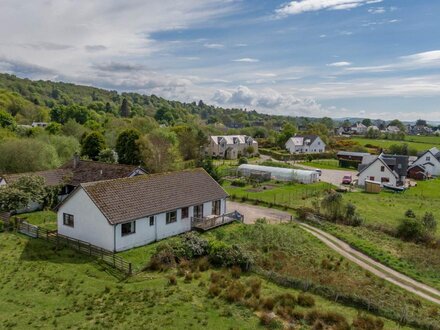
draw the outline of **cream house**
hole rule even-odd
[[[206,148],[206,155],[213,157],[218,157],[228,159],[236,159],[242,156],[254,156],[258,154],[258,142],[251,137],[244,135],[226,135],[222,136],[211,136],[209,140],[209,144]]]

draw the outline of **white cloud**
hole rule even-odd
[[[372,14],[382,14],[386,12],[386,9],[383,7],[373,7],[368,9],[368,12]]]
[[[291,1],[283,6],[276,10],[276,14],[281,17],[283,16],[299,14],[306,12],[325,10],[346,10],[356,8],[367,4],[378,3],[382,2],[382,0],[300,0],[296,1]]]
[[[259,62],[259,60],[254,58],[241,58],[232,60],[234,62],[241,62],[252,63]]]
[[[327,65],[327,66],[334,67],[344,67],[349,66],[353,63],[350,62],[343,61],[339,62],[336,62],[328,64]]]
[[[205,43],[204,46],[205,48],[214,49],[223,49],[224,47],[224,45],[219,43]]]
[[[213,95],[212,99],[217,105],[240,107],[256,109],[266,113],[279,114],[295,116],[314,116],[316,117],[328,115],[329,111],[321,106],[316,100],[309,98],[299,98],[287,93],[280,93],[276,90],[267,88],[259,90],[250,89],[248,86],[240,86],[234,89],[218,89]]]

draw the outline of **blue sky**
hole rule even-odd
[[[103,1],[36,0],[31,2],[5,0],[0,15],[0,71],[36,79],[50,79],[68,81],[124,91],[133,91],[186,101],[202,99],[207,103],[228,107],[236,106],[268,113],[306,116],[359,117],[412,120],[419,118],[440,121],[440,19],[440,0],[321,0],[271,1],[221,0]]]

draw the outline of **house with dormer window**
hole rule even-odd
[[[242,156],[250,157],[254,156],[258,154],[258,142],[250,136],[242,135],[225,135],[223,136],[211,136],[209,141],[209,145],[207,146],[205,151],[208,156],[221,158],[228,159],[236,159]]]

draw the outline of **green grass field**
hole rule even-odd
[[[29,223],[36,225],[49,230],[57,230],[57,216],[55,212],[51,211],[37,211],[39,212],[34,212],[30,213],[20,214],[19,217],[23,219]]]
[[[177,285],[169,286],[168,277],[174,270],[163,272],[143,272],[126,280],[121,280],[114,276],[112,270],[68,249],[56,251],[46,242],[11,233],[1,233],[0,238],[0,257],[2,261],[2,275],[0,279],[0,329],[57,328],[67,329],[134,328],[167,329],[263,329],[257,316],[252,309],[241,304],[231,303],[220,297],[213,298],[208,293],[210,270],[200,274],[200,278],[186,281],[181,277],[177,277]],[[310,237],[300,235],[292,236],[298,230],[294,226],[288,234],[295,238],[282,244],[284,250],[288,246],[291,251],[299,250],[294,255],[302,260],[301,267],[305,267],[313,257],[330,255],[324,246]],[[359,313],[355,308],[345,306],[312,294],[316,310],[341,313],[350,323]],[[224,237],[225,241],[236,241],[247,245],[246,240],[236,237],[243,234],[243,225],[223,227],[219,230],[210,232],[206,236]],[[268,297],[289,293],[295,296],[299,294],[298,290],[279,286],[263,279],[262,284],[261,296]],[[131,257],[137,260],[148,260],[144,249],[135,249]],[[382,294],[393,295],[399,291],[380,283]],[[385,329],[396,329],[396,322],[385,320]],[[304,313],[312,309],[296,306],[295,311]],[[359,271],[359,276],[363,276],[365,282],[372,282],[371,278]],[[420,317],[424,316],[425,305],[422,301],[420,305]],[[241,277],[243,281],[257,275],[246,274]],[[402,306],[410,301],[410,297],[403,297]],[[327,271],[329,278],[335,276],[332,271]],[[305,323],[300,329],[311,329]],[[312,248],[310,256],[303,254]],[[289,243],[302,244],[291,247]],[[411,329],[409,326],[400,329]]]
[[[351,140],[358,142],[362,147],[368,144],[376,146],[380,148],[384,148],[385,149],[394,144],[400,144],[407,143],[410,148],[413,148],[420,152],[420,151],[424,151],[429,149],[435,146],[440,147],[440,137],[409,136],[403,141],[392,140],[372,139],[365,138],[359,137],[352,137]]]
[[[300,162],[299,165],[303,165],[317,168],[322,169],[331,169],[349,171],[356,171],[356,169],[350,168],[343,168],[339,166],[339,161],[335,159],[319,159],[317,160],[313,160],[309,162]]]

